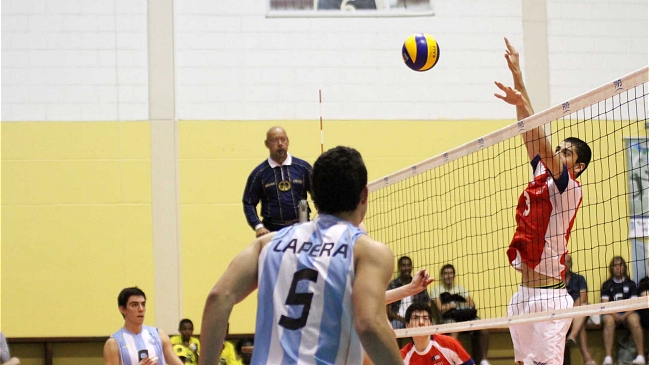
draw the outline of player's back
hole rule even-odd
[[[317,363],[322,364],[361,363],[362,358],[360,342],[354,328],[351,292],[355,275],[354,268],[353,245],[363,232],[348,222],[330,215],[321,215],[312,221],[286,228],[278,232],[268,244],[264,246],[259,257],[258,292],[258,303],[255,342],[252,364],[272,364]]]

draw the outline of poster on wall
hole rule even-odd
[[[630,138],[625,138],[626,142],[629,190],[630,220],[629,239],[637,238],[649,237],[649,139],[645,138]]]
[[[272,11],[335,11],[352,12],[356,10],[375,10],[384,13],[392,11],[401,13],[413,11],[411,12],[432,11],[432,0],[269,0],[269,9]]]

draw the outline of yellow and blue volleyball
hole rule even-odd
[[[426,71],[435,66],[439,59],[440,51],[437,41],[431,36],[427,34],[420,33],[409,36],[405,41],[402,48],[402,54],[403,60],[408,67],[416,71]]]

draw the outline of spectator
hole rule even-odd
[[[455,267],[451,264],[445,264],[440,271],[440,276],[444,282],[432,289],[431,296],[435,304],[441,315],[441,323],[448,323],[468,321],[478,319],[477,314],[476,305],[469,293],[462,285],[454,283],[455,275]],[[480,359],[480,365],[490,365],[487,359],[489,340],[489,333],[487,329],[481,330],[471,331],[473,359]],[[457,339],[458,333],[452,333],[451,336]]]
[[[248,178],[243,197],[244,212],[249,225],[255,230],[257,238],[269,232],[277,231],[299,221],[299,201],[307,199],[307,192],[310,188],[310,175],[312,168],[310,164],[305,161],[290,155],[288,151],[289,141],[285,130],[277,126],[267,130],[265,145],[269,152],[269,157],[252,171]],[[259,219],[257,212],[257,205],[261,199],[261,213],[263,221]],[[307,219],[310,211],[307,205]]]
[[[415,302],[422,302],[427,304],[431,301],[427,290],[424,290],[418,293],[393,302],[387,306],[387,313],[393,329],[399,329],[406,328],[405,314],[408,307]],[[398,259],[398,263],[399,277],[391,281],[388,286],[388,290],[392,290],[411,283],[412,279],[411,275],[413,266],[412,261],[408,256],[404,256]]]
[[[565,259],[565,269],[566,267],[565,282],[566,288],[574,301],[573,307],[588,304],[588,290],[586,280],[582,275],[572,272],[572,262],[571,255],[566,254]],[[566,339],[566,344],[571,347],[577,346],[576,338],[579,337],[579,346],[585,365],[596,365],[588,350],[587,343],[587,336],[584,325],[588,317],[573,317],[571,328]]]
[[[237,343],[236,347],[236,351],[241,360],[243,365],[249,365],[251,362],[252,353],[254,346],[254,338],[245,337],[247,338],[241,338]]]
[[[644,278],[639,281],[638,288],[639,296],[641,297],[645,296],[649,296],[649,276]],[[644,309],[636,311],[640,317],[641,324],[644,329],[649,330],[649,309]]]
[[[20,361],[19,359],[15,357],[11,357],[6,339],[3,333],[1,331],[0,334],[0,364],[5,365],[20,365]]]
[[[636,358],[632,363],[635,365],[645,365],[645,359],[643,353],[643,333],[641,328],[639,315],[634,311],[626,311],[628,312],[611,313],[602,315],[604,347],[605,351],[605,357],[602,365],[613,365],[613,360],[611,356],[615,332],[616,328],[623,326],[629,329],[638,354]],[[624,300],[638,297],[638,290],[636,284],[627,276],[627,266],[625,260],[619,256],[615,256],[610,262],[609,268],[610,278],[602,284],[601,293],[601,303],[612,301]]]
[[[431,335],[413,336],[412,341],[401,349],[401,355],[405,365],[473,365],[474,361],[465,350],[457,339],[450,336],[436,334]],[[434,323],[432,319],[432,311],[429,304],[421,302],[415,302],[407,308],[405,315],[406,323],[407,328],[413,328],[430,326]]]
[[[233,344],[229,341],[224,341],[222,350],[220,356],[219,365],[242,365],[241,359],[239,357]],[[226,337],[229,333],[229,322],[226,329]]]
[[[194,326],[192,321],[189,319],[182,319],[179,323],[179,331],[180,335],[172,336],[170,340],[174,348],[174,352],[180,357],[179,354],[185,354],[184,364],[188,364],[197,365],[200,352],[200,342],[197,338],[193,337]]]

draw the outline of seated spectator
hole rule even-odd
[[[180,335],[172,336],[171,341],[175,353],[186,364],[198,365],[198,358],[200,354],[200,343],[198,339],[192,336],[194,328],[192,320],[187,319],[182,319],[179,323],[178,332],[179,330]]]
[[[638,288],[639,296],[641,297],[645,296],[649,296],[649,276],[644,278],[639,281]],[[641,324],[644,329],[649,330],[649,309],[644,309],[636,311],[640,317]]]
[[[443,282],[432,290],[431,295],[435,304],[441,315],[441,323],[448,323],[478,320],[476,307],[474,302],[468,291],[461,285],[454,283],[455,275],[455,267],[451,264],[447,264],[442,267],[440,272]],[[489,333],[487,329],[481,330],[471,331],[473,359],[480,359],[480,365],[490,365],[487,359],[489,339]],[[458,333],[452,333],[451,336],[457,338]]]
[[[15,357],[11,357],[6,339],[3,333],[1,331],[0,334],[0,364],[5,365],[20,365],[20,361],[19,359]]]
[[[431,335],[413,336],[411,344],[410,342],[400,350],[405,365],[469,365],[473,365],[474,361],[465,350],[458,340],[450,336],[436,334]],[[413,328],[429,326],[433,325],[432,316],[432,310],[429,304],[419,302],[415,302],[407,308],[405,315],[406,323],[407,328]]]
[[[410,305],[415,302],[422,302],[427,304],[431,301],[427,290],[422,290],[416,294],[404,297],[387,305],[387,313],[393,329],[401,329],[406,327],[406,322],[404,319],[405,312]],[[400,276],[390,282],[387,289],[390,290],[396,289],[411,283],[413,279],[411,275],[413,267],[412,261],[408,256],[404,256],[398,259],[398,268]]]
[[[226,340],[223,344],[223,348],[221,352],[220,357],[219,365],[242,365],[241,359],[237,355],[237,351],[236,353],[235,346],[230,342]],[[229,333],[229,322],[226,331],[226,338]]]
[[[241,338],[237,343],[236,347],[236,351],[241,360],[243,365],[248,365],[251,363],[252,353],[254,346],[254,338]]]
[[[605,357],[602,365],[613,365],[613,360],[611,356],[615,332],[615,328],[624,327],[629,329],[638,354],[636,358],[632,363],[635,365],[644,365],[645,363],[643,344],[643,333],[641,328],[639,315],[634,311],[626,311],[628,312],[611,313],[602,315],[604,347],[605,351]],[[638,297],[638,290],[636,284],[627,275],[627,266],[625,260],[619,256],[615,256],[611,261],[609,267],[610,278],[603,283],[601,290],[601,302],[604,303],[611,301],[624,300]]]
[[[565,281],[566,289],[573,299],[574,302],[573,307],[588,304],[588,289],[586,281],[583,276],[572,271],[572,262],[571,255],[565,254]],[[566,339],[566,344],[571,347],[579,346],[582,356],[585,365],[597,365],[588,351],[587,342],[587,336],[584,325],[588,317],[574,317],[572,321],[571,328]]]

